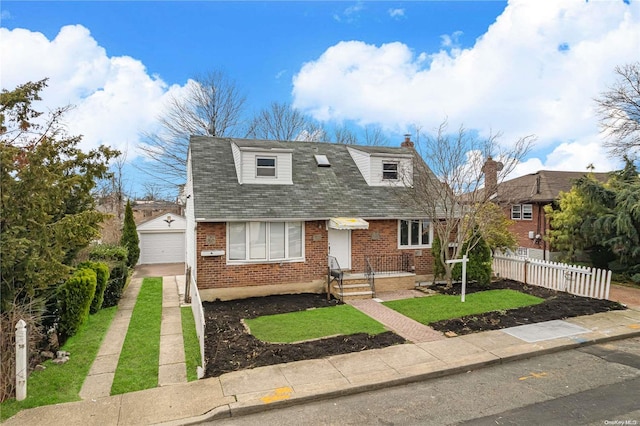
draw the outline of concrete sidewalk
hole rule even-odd
[[[192,424],[217,418],[243,415],[277,407],[389,387],[467,371],[487,366],[617,339],[640,336],[640,310],[624,310],[567,319],[566,324],[584,328],[580,333],[531,343],[509,334],[509,330],[484,332],[429,342],[406,344],[380,349],[233,372],[218,377],[126,394],[51,406],[45,406],[23,411],[7,421],[6,425],[47,425],[53,422],[74,425],[93,425]]]

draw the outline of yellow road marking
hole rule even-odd
[[[547,376],[547,374],[546,372],[536,373],[531,372],[530,375],[521,377],[518,380],[522,381],[525,380],[532,378],[542,378]]]
[[[260,399],[263,403],[267,404],[272,403],[277,401],[289,399],[293,390],[291,387],[282,387],[275,389],[272,393],[261,398]]]
[[[636,329],[640,329],[640,324],[632,324],[628,325],[629,328]]]

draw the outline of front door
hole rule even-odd
[[[329,255],[336,258],[342,270],[351,270],[351,230],[338,230],[330,228],[328,230]]]

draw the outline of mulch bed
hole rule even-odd
[[[511,289],[545,299],[543,303],[536,305],[519,308],[501,312],[494,312],[435,322],[428,325],[436,330],[443,332],[452,332],[461,335],[547,321],[556,320],[608,311],[626,309],[617,302],[581,297],[536,286],[526,286],[522,283],[510,280],[499,280],[491,283],[491,287],[485,288],[471,285],[466,287],[466,293],[468,294],[489,289]],[[461,289],[461,284],[454,284],[452,289],[447,290],[443,287],[436,288],[437,291],[446,294],[460,295]]]
[[[385,347],[406,342],[403,338],[392,332],[387,332],[374,336],[363,333],[349,336],[341,336],[294,344],[272,344],[263,342],[248,334],[241,320],[261,316],[337,305],[337,300],[327,301],[326,295],[301,294],[253,298],[223,302],[207,302],[203,304],[206,322],[205,353],[207,360],[206,377],[216,377],[228,372],[257,367],[323,357]],[[585,315],[625,308],[617,303],[580,297],[531,286],[525,286],[515,281],[501,280],[491,284],[491,289],[509,288],[543,298],[545,302],[539,305],[515,309],[504,313],[495,312],[433,323],[429,325],[440,332],[452,331],[459,335],[575,316]],[[438,291],[447,294],[460,294],[460,284],[446,291],[443,287],[435,287]],[[467,294],[487,289],[469,285],[466,290]]]

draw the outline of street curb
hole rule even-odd
[[[503,364],[511,362],[588,346],[629,338],[640,337],[640,330],[633,330],[628,333],[582,341],[577,341],[553,347],[540,349],[534,351],[500,357],[490,352],[496,359],[471,363],[437,371],[402,377],[394,379],[359,385],[353,385],[345,388],[312,395],[307,395],[274,402],[268,404],[249,402],[245,403],[237,402],[215,408],[200,416],[173,421],[161,425],[193,425],[220,419],[239,417],[281,408],[285,408],[308,403],[384,389],[452,375],[475,370],[490,366]]]

